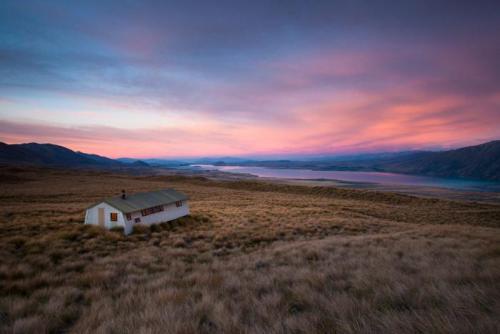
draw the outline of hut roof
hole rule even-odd
[[[93,205],[92,207],[100,203],[104,202],[125,213],[130,213],[153,207],[161,205],[165,205],[180,201],[189,199],[187,195],[170,188],[162,190],[156,191],[139,193],[128,195],[124,198],[121,196],[107,198]]]

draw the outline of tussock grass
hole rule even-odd
[[[500,206],[427,199],[394,194],[331,188],[283,185],[252,181],[226,182],[176,176],[137,176],[39,169],[4,169],[0,182],[0,333],[139,333],[240,333],[496,333],[500,331],[500,233]],[[82,224],[85,207],[103,197],[118,194],[122,188],[129,192],[153,190],[172,186],[190,195],[191,216],[151,227],[136,228],[131,236]]]

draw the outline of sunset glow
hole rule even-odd
[[[3,1],[0,6],[0,141],[8,143],[38,142],[59,144],[77,150],[114,157],[170,157],[234,155],[238,156],[364,152],[448,148],[480,143],[500,138],[500,11],[497,4],[416,1],[411,5],[396,1],[384,4],[329,1],[297,4],[249,2],[245,5],[229,2],[215,6],[207,2],[153,2],[107,3],[97,7],[88,2]]]

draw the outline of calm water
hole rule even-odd
[[[440,178],[400,174],[376,172],[338,171],[319,171],[303,169],[284,169],[261,167],[231,166],[197,165],[192,165],[192,167],[207,170],[218,170],[226,172],[251,174],[261,177],[269,177],[287,179],[319,179],[334,180],[350,182],[358,182],[391,185],[420,186],[448,188],[460,190],[477,191],[489,191],[500,192],[500,183],[496,182],[454,179]]]

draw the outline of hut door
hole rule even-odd
[[[105,208],[98,208],[98,224],[103,227],[105,226],[104,209]]]

